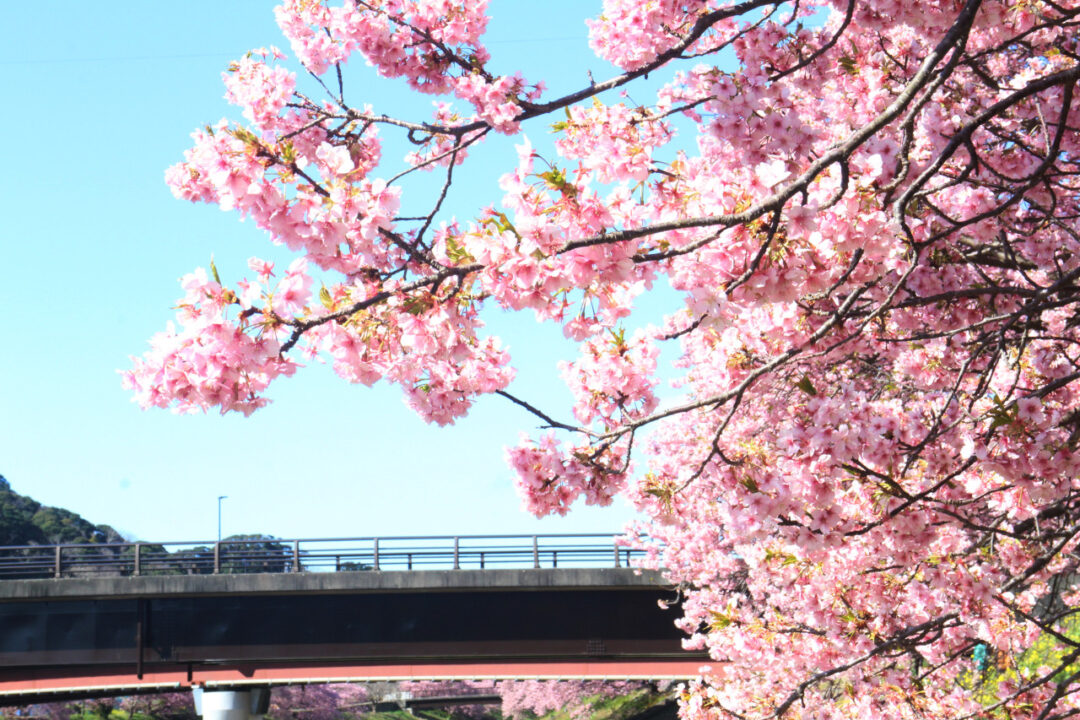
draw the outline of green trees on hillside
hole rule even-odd
[[[12,490],[8,481],[0,474],[0,545],[111,543],[123,542],[124,538],[114,529],[107,525],[95,525],[73,512],[60,508],[45,506],[29,497],[18,494]]]

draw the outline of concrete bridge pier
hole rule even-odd
[[[205,720],[261,720],[268,710],[270,695],[270,688],[257,688],[241,690],[205,690],[201,688],[193,688],[195,711]]]

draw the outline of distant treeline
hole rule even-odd
[[[66,573],[85,574],[123,574],[134,553],[133,547],[111,548],[103,546],[127,541],[110,525],[97,525],[66,509],[45,506],[30,497],[14,492],[6,479],[0,474],[0,546],[83,545],[88,547],[66,550],[64,557]],[[271,535],[231,535],[218,561],[221,573],[283,572],[291,562],[291,550]],[[170,552],[162,545],[145,544],[141,551],[146,574],[204,574],[214,571],[214,547],[208,546],[180,549]],[[0,577],[25,577],[52,576],[51,561],[33,549],[0,551]]]
[[[0,474],[0,545],[69,544],[95,544],[123,542],[124,538],[111,526],[93,524],[74,512],[60,508],[45,506],[31,498],[12,491],[8,481]]]

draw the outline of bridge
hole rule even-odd
[[[0,705],[26,704],[40,700],[196,689],[232,714],[215,711],[213,717],[242,720],[250,710],[248,691],[282,684],[442,679],[680,679],[697,675],[705,656],[682,650],[675,612],[660,610],[658,603],[676,599],[656,573],[631,568],[640,551],[618,545],[613,535],[538,535],[534,536],[460,536],[283,540],[262,538],[203,543],[129,543],[102,545],[0,547]]]

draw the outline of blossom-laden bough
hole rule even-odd
[[[398,382],[417,413],[439,424],[454,422],[479,394],[497,393],[541,419],[542,433],[508,452],[528,506],[537,513],[564,512],[577,497],[601,504],[623,491],[648,515],[649,559],[681,587],[689,644],[707,649],[716,661],[683,697],[684,718],[1062,718],[1077,713],[1079,643],[1072,631],[1080,513],[1080,105],[1079,4],[1074,0],[835,0],[831,2],[608,0],[590,30],[594,51],[623,69],[561,97],[546,97],[538,81],[490,72],[483,0],[288,0],[276,12],[298,62],[322,84],[323,98],[308,97],[268,50],[232,65],[225,83],[248,123],[209,126],[167,178],[177,196],[236,210],[300,256],[285,272],[253,258],[251,278],[226,287],[213,271],[188,275],[177,326],[160,335],[124,378],[144,406],[252,412],[275,377],[295,372],[297,352],[320,354],[349,382]],[[481,328],[480,309],[492,305],[559,323],[582,351],[563,371],[576,400],[571,419],[506,391],[513,374],[508,353]],[[529,120],[544,118],[557,131],[556,154],[544,159],[523,139],[503,178],[501,204],[467,222],[449,221],[444,205],[471,147],[492,133],[518,135]],[[409,121],[346,102],[341,63],[358,54],[385,75],[438,98],[433,118]],[[684,296],[686,305],[658,331],[625,328],[630,311],[659,279]],[[658,404],[658,348],[667,342],[681,347],[682,402]],[[610,92],[662,71],[673,75],[649,104],[610,100]],[[442,173],[442,189],[432,197],[402,197],[400,179],[418,170]],[[380,156],[385,133],[404,133],[416,149],[396,172]],[[310,268],[337,279],[314,292]],[[1036,662],[1025,651],[1037,642],[1055,646]],[[739,59],[733,70],[718,58],[728,51]]]

